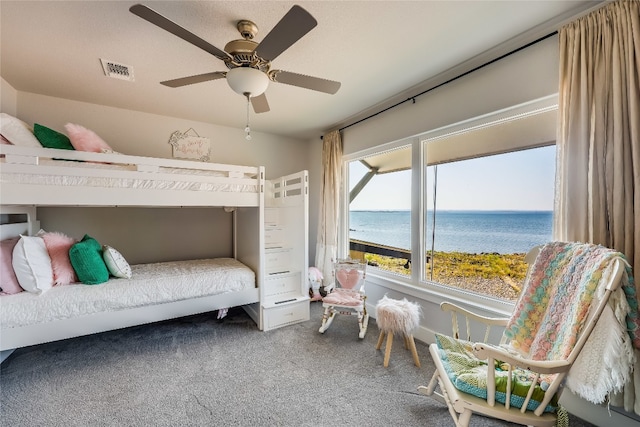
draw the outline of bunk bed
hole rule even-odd
[[[264,168],[134,156],[112,153],[96,153],[46,148],[0,145],[0,212],[2,219],[0,238],[5,239],[22,235],[34,236],[40,228],[36,208],[45,206],[132,207],[222,207],[233,215],[233,257],[227,258],[132,265],[132,279],[112,278],[104,284],[93,286],[78,284],[55,286],[40,295],[28,292],[0,296],[0,350],[6,350],[194,314],[238,306],[246,306],[260,302],[259,290],[262,274],[262,226],[264,203]],[[246,310],[258,324],[259,319]]]

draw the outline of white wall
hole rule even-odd
[[[69,208],[41,207],[36,210],[42,228],[48,231],[61,231],[76,239],[81,239],[86,233],[98,240],[101,244],[111,246],[120,251],[130,264],[207,258],[212,257],[232,257],[232,214],[224,212],[223,208],[134,208],[124,207],[102,208],[79,207]]]
[[[417,98],[415,104],[408,102],[344,130],[342,134],[345,156],[384,144],[402,140],[432,130],[554,94],[558,92],[558,38],[554,36],[500,60]],[[367,283],[367,294],[372,314],[376,303],[384,295],[399,299],[405,297],[421,304],[423,312],[420,330],[415,337],[427,342],[433,342],[433,332],[450,333],[450,316],[442,314],[438,305],[445,297],[432,296],[427,298],[423,292],[396,286],[374,276],[369,271]],[[314,263],[318,217],[322,153],[322,141],[318,139],[309,140],[310,202],[310,262]],[[561,401],[569,411],[597,425],[604,425],[610,423],[622,426],[638,426],[638,422],[614,412],[609,413],[605,407],[591,404],[567,392]],[[422,358],[429,358],[429,354],[421,354]],[[422,378],[425,385],[429,378]]]
[[[17,99],[17,91],[2,78],[0,76],[0,111],[11,115],[16,117]]]
[[[424,132],[506,108],[558,92],[558,38],[554,36],[484,67],[415,99],[415,104],[408,102],[343,131],[344,153],[349,154],[371,147],[416,135]]]

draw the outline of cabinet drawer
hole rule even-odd
[[[263,308],[264,312],[265,330],[268,330],[291,324],[309,320],[310,318],[310,309],[308,300],[303,300],[303,301],[284,304],[282,306],[278,306],[267,308]]]
[[[279,224],[279,212],[277,208],[266,208],[264,211],[264,221],[266,226],[278,226]]]
[[[283,228],[266,228],[264,234],[265,246],[268,250],[268,248],[272,248],[283,247],[285,234]]]
[[[265,270],[268,275],[280,273],[287,272],[291,271],[291,261],[292,257],[290,248],[285,250],[265,250]]]
[[[282,275],[267,277],[265,281],[265,292],[264,294],[266,298],[278,300],[279,299],[294,298],[301,295],[301,282],[300,273],[296,273],[294,274]]]

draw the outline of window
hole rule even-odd
[[[432,131],[419,136],[345,158],[348,175],[348,224],[343,224],[351,257],[365,259],[371,267],[370,272],[383,280],[393,278],[393,283],[404,283],[440,292],[451,292],[473,299],[474,295],[506,302],[517,299],[526,272],[525,255],[528,249],[551,240],[555,175],[555,132],[556,114],[555,97],[549,97],[479,118]]]
[[[410,275],[411,243],[411,229],[410,225],[411,209],[411,172],[410,168],[411,146],[395,150],[349,163],[349,181],[350,185],[349,200],[349,248],[351,257],[366,260],[368,264],[388,272],[404,275]]]
[[[523,257],[533,247],[551,240],[553,209],[555,146],[544,147],[441,164],[427,167],[427,183],[433,184],[425,186],[426,211],[425,220],[425,251],[427,258],[426,280],[506,300],[516,300],[528,269]]]

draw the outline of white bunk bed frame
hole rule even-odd
[[[23,234],[34,235],[40,228],[36,213],[37,206],[126,206],[159,207],[223,207],[233,211],[233,257],[253,270],[256,278],[256,287],[252,289],[129,309],[123,311],[99,313],[72,319],[58,320],[47,323],[0,330],[0,362],[15,348],[74,337],[231,307],[242,306],[259,302],[259,288],[262,284],[263,264],[264,167],[239,166],[179,160],[37,148],[0,145],[0,154],[4,155],[0,168],[0,215],[26,214],[26,221],[0,225],[0,235],[2,239]],[[155,181],[194,182],[209,185],[241,186],[242,191],[216,190],[197,191],[161,189],[92,187],[71,185],[49,185],[41,183],[22,183],[8,178],[10,174],[26,174],[38,178],[42,176],[79,177]],[[126,170],[69,167],[67,162],[52,162],[51,159],[71,160],[126,165]],[[193,175],[194,171],[222,172],[221,176],[212,177],[201,174]],[[185,170],[186,174],[164,172],[162,168]],[[247,311],[261,330],[260,320],[251,310]]]

